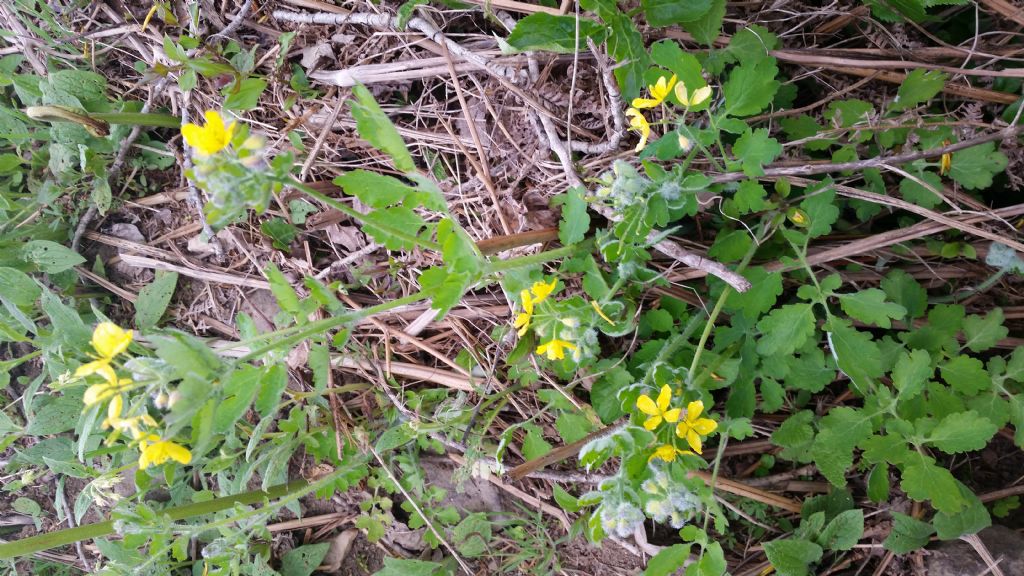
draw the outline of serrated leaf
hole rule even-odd
[[[394,125],[384,113],[369,91],[363,85],[359,84],[352,87],[352,92],[355,99],[349,102],[359,135],[373,146],[391,157],[395,167],[402,172],[414,172],[416,167],[411,155]]]
[[[686,22],[694,22],[704,17],[711,10],[712,0],[689,0],[683,3],[676,0],[641,0],[641,4],[648,22],[652,27],[663,27]]]
[[[924,547],[928,542],[931,536],[935,531],[931,525],[904,514],[895,511],[891,513],[893,517],[893,525],[890,533],[883,543],[884,548],[897,554],[904,554]]]
[[[264,369],[249,365],[244,365],[231,373],[225,381],[220,401],[216,405],[213,422],[213,432],[218,433],[225,433],[242,417],[261,389],[260,385],[264,374]]]
[[[691,544],[677,544],[664,548],[648,561],[647,567],[642,576],[668,576],[676,573],[677,570],[683,567],[690,554]]]
[[[492,535],[492,526],[485,513],[480,512],[467,515],[453,530],[454,542],[457,550],[466,557],[474,558],[483,555],[488,549]]]
[[[583,197],[583,190],[578,187],[569,190],[566,194],[566,200],[562,208],[562,218],[559,224],[559,240],[562,245],[568,246],[582,241],[590,227],[591,220],[587,210],[587,204]]]
[[[975,190],[987,188],[992,185],[994,176],[1004,171],[1008,164],[1008,158],[1002,151],[998,150],[993,141],[952,153],[952,164],[948,175],[965,188],[971,190]]]
[[[807,540],[797,539],[774,540],[764,543],[764,551],[770,563],[776,570],[780,576],[805,576],[809,574],[809,565],[821,559],[823,551],[820,546]]]
[[[313,573],[323,560],[331,546],[329,543],[320,543],[318,544],[307,544],[293,549],[284,554],[280,570],[281,576],[308,576]]]
[[[266,418],[275,412],[282,394],[287,386],[288,380],[287,370],[281,364],[274,364],[268,368],[261,378],[260,382],[259,391],[255,403],[255,408],[262,418]]]
[[[944,380],[958,392],[971,397],[991,388],[991,379],[981,360],[969,356],[959,355],[940,367],[940,372]]]
[[[787,305],[777,308],[761,319],[756,326],[763,336],[758,340],[757,349],[758,353],[763,355],[790,354],[802,346],[813,335],[815,328],[815,321],[812,305],[804,303]]]
[[[267,86],[267,81],[259,78],[247,78],[239,83],[237,87],[229,92],[223,102],[223,107],[226,110],[239,111],[246,111],[255,108],[258,104],[260,97]]]
[[[914,350],[909,352],[903,352],[897,360],[892,373],[893,386],[897,389],[899,400],[909,400],[915,397],[923,390],[926,383],[932,376],[934,372],[930,356],[926,350]]]
[[[896,269],[889,272],[879,285],[885,291],[889,299],[905,308],[910,318],[918,318],[924,314],[927,306],[927,292],[910,274],[901,269]]]
[[[523,457],[528,460],[533,460],[547,454],[553,447],[544,439],[542,431],[535,425],[526,425],[527,433],[524,440],[522,449]]]
[[[816,541],[820,545],[825,549],[835,551],[842,551],[851,550],[857,543],[863,534],[864,528],[864,515],[863,510],[856,509],[845,511],[837,515],[825,527]]]
[[[155,327],[165,312],[175,291],[179,273],[171,271],[157,270],[153,282],[140,289],[135,306],[135,322],[137,327],[143,331]]]
[[[932,463],[924,462],[910,465],[903,469],[900,487],[911,498],[917,501],[925,501],[930,500],[936,509],[949,513],[955,513],[963,509],[966,503],[959,490],[957,482],[949,471]]]
[[[342,188],[346,194],[357,197],[364,204],[373,208],[383,208],[401,203],[414,189],[396,178],[359,169],[341,175],[335,178],[333,182]]]
[[[926,208],[932,208],[943,203],[942,197],[937,192],[943,191],[942,178],[937,174],[930,171],[920,171],[914,175],[928,186],[922,185],[922,183],[910,178],[903,178],[900,182],[899,188],[901,197],[907,201]]]
[[[800,207],[805,213],[809,222],[806,229],[809,236],[813,238],[830,233],[832,229],[832,225],[839,217],[840,211],[835,201],[835,191],[830,187],[830,183],[825,183],[819,186],[826,187],[821,192],[808,190],[809,196],[801,202]]]
[[[774,58],[766,58],[753,64],[741,65],[733,69],[723,87],[726,114],[734,116],[750,116],[763,110],[770,105],[780,84],[776,79],[778,71]]]
[[[25,260],[36,265],[41,272],[53,274],[67,270],[86,261],[85,258],[68,248],[55,242],[44,240],[32,240],[25,243],[21,249],[22,255]]]
[[[1002,308],[995,308],[983,317],[978,315],[971,315],[964,318],[963,329],[966,339],[963,346],[974,352],[982,352],[995,346],[999,341],[1008,336],[1009,330],[1003,324],[1005,317]]]
[[[508,44],[520,51],[549,51],[559,53],[572,53],[581,49],[586,50],[587,38],[593,38],[596,44],[604,39],[604,27],[593,20],[566,15],[554,15],[538,11],[518,21],[514,29],[507,39]]]
[[[735,57],[740,64],[755,63],[769,56],[770,51],[777,49],[780,44],[777,36],[765,27],[758,25],[753,25],[739,31],[732,36],[726,50]]]
[[[853,446],[843,446],[843,437],[841,433],[831,430],[825,430],[817,436],[811,448],[810,455],[819,471],[835,486],[842,487],[846,485],[845,473],[853,466]]]
[[[683,28],[693,36],[695,40],[709,46],[713,46],[714,42],[718,37],[721,31],[723,21],[726,11],[726,0],[711,0],[711,7],[703,16],[695,20],[682,22]],[[678,2],[678,4],[684,4],[687,2]]]
[[[898,304],[886,302],[886,293],[880,289],[872,288],[849,294],[837,294],[842,308],[853,319],[887,329],[891,328],[891,320],[901,320],[906,314],[906,309]]]
[[[619,392],[634,382],[632,375],[622,367],[616,367],[604,372],[591,387],[590,398],[591,404],[604,424],[609,424],[621,417],[624,413],[618,396]]]
[[[752,322],[773,307],[783,291],[782,275],[778,272],[770,272],[759,266],[752,266],[743,271],[743,275],[751,284],[751,289],[743,293],[732,292],[726,304],[726,308],[731,311],[742,315]]]
[[[766,199],[768,195],[767,191],[757,180],[744,180],[739,186],[733,197],[733,204],[740,215],[760,211],[768,207],[768,203]]]
[[[771,436],[772,443],[783,448],[782,456],[800,461],[809,461],[809,449],[814,439],[814,431],[810,424],[814,416],[813,412],[805,410],[788,417]]]
[[[580,440],[593,430],[593,425],[583,414],[564,412],[556,419],[555,425],[556,429],[564,442],[567,444]]]
[[[733,153],[740,160],[744,174],[751,177],[756,177],[764,174],[763,166],[770,163],[782,153],[782,145],[775,139],[770,137],[767,129],[759,128],[742,135],[733,146]]]
[[[390,250],[412,250],[418,243],[418,236],[422,229],[426,226],[426,222],[413,209],[403,206],[396,206],[391,208],[375,210],[363,216],[363,230]]]
[[[845,321],[834,319],[829,325],[829,341],[837,361],[838,367],[850,378],[856,389],[862,392],[871,390],[873,380],[883,374],[882,356],[879,348],[868,333],[859,331],[853,328]]]
[[[76,389],[58,397],[49,399],[47,403],[37,410],[25,430],[25,434],[31,436],[44,436],[58,434],[74,429],[83,409],[82,396],[84,389]]]
[[[998,427],[989,420],[981,416],[974,410],[947,415],[939,422],[927,440],[943,451],[951,454],[979,450],[985,447],[990,439],[997,433]]]
[[[908,74],[899,88],[896,99],[889,106],[890,111],[899,111],[908,109],[929,101],[943,89],[947,77],[944,73],[933,70],[915,69]]]
[[[964,489],[969,497],[968,505],[961,511],[951,514],[940,511],[931,519],[938,537],[943,540],[953,540],[965,535],[975,534],[992,525],[991,517],[987,509],[975,495],[968,490]]]

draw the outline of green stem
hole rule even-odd
[[[168,114],[154,113],[114,112],[104,113],[92,112],[88,115],[95,119],[105,121],[111,124],[173,128],[180,128],[182,121],[180,117]]]
[[[7,543],[0,543],[0,559],[7,559],[25,556],[46,550],[108,535],[114,532],[114,520],[108,520],[30,537]],[[187,504],[167,509],[162,512],[174,522],[201,515],[210,514],[229,509],[237,505],[248,505],[292,495],[312,485],[304,480],[299,480],[269,488],[265,491],[253,491],[197,503]],[[330,476],[339,475],[339,470]]]
[[[541,264],[556,260],[565,257],[570,256],[580,250],[584,245],[588,245],[589,241],[583,243],[566,246],[546,251],[514,258],[507,260],[497,260],[488,262],[486,268],[486,274],[501,272],[517,268]]]

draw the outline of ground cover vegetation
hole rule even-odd
[[[853,0],[828,3],[639,0],[332,2],[313,0],[142,3],[15,0],[0,6],[0,561],[17,574],[532,574],[761,575],[928,573],[926,549],[959,539],[996,575],[1001,562],[977,535],[993,524],[1019,529],[1024,437],[1023,242],[1021,11],[1000,0]]]

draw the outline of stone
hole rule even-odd
[[[926,568],[925,573],[931,576],[975,576],[985,573],[988,567],[971,545],[961,540],[943,541],[929,551],[925,559]],[[1024,575],[1024,535],[1012,529],[998,525],[993,525],[977,534],[997,563],[999,568],[1005,576]]]

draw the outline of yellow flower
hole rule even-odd
[[[219,113],[211,110],[205,112],[206,125],[202,127],[192,123],[188,123],[181,128],[181,132],[186,142],[202,155],[212,155],[228,147],[238,123],[232,121],[226,128]]]
[[[108,406],[108,415],[101,425],[103,429],[112,428],[120,432],[125,432],[130,433],[133,438],[139,438],[142,434],[140,422],[148,426],[154,427],[158,425],[153,418],[147,414],[130,418],[121,418],[123,407],[123,398],[120,394],[113,397]]]
[[[940,175],[945,175],[950,171],[952,163],[952,157],[950,153],[945,153],[941,155],[940,162]],[[942,143],[947,146],[951,143],[948,139]]]
[[[810,222],[807,213],[800,209],[791,207],[787,214],[788,219],[797,226],[802,227],[806,227]]]
[[[705,418],[699,418],[704,408],[702,401],[698,401],[688,403],[685,419],[679,422],[676,429],[677,436],[685,439],[694,452],[698,454],[702,454],[702,446],[700,436],[706,436],[717,430],[717,423],[711,419]]]
[[[675,85],[674,91],[681,104],[687,108],[696,106],[707,100],[712,95],[712,90],[710,86],[705,86],[696,90],[691,97],[684,83],[680,82]]]
[[[172,459],[184,465],[190,464],[192,457],[190,451],[185,447],[170,441],[164,440],[154,434],[150,434],[141,440],[139,444],[141,453],[139,459],[139,468],[144,470],[152,465],[160,465]]]
[[[610,319],[604,312],[596,300],[591,300],[591,305],[596,312],[599,316],[610,324],[615,325],[615,322]]]
[[[648,109],[661,105],[671,92],[677,81],[677,76],[673,74],[669,80],[663,76],[659,77],[655,85],[649,85],[648,88],[652,98],[635,98],[632,102],[633,108],[640,109]]]
[[[75,377],[79,378],[98,373],[108,381],[112,381],[116,378],[110,364],[114,357],[124,352],[132,341],[133,334],[131,330],[125,330],[110,322],[101,322],[94,330],[91,343],[98,356],[96,360],[81,366],[75,372]]]
[[[656,401],[646,394],[640,396],[637,400],[636,405],[638,409],[649,417],[644,423],[644,428],[648,430],[652,430],[661,424],[663,420],[670,423],[678,421],[681,413],[680,409],[669,409],[672,394],[670,386],[666,384],[662,386],[661,390]]]
[[[115,376],[102,383],[93,385],[87,388],[83,398],[83,402],[87,408],[128,390],[134,382],[129,379],[119,379]],[[107,369],[113,372],[108,365]]]
[[[535,352],[539,355],[546,355],[549,360],[564,359],[564,350],[568,349],[574,352],[578,350],[576,346],[569,342],[555,338],[546,343],[539,345]]]
[[[557,277],[549,283],[546,283],[542,281],[535,282],[531,288],[534,298],[533,303],[538,304],[543,301],[553,292],[557,282]]]
[[[634,152],[639,152],[644,148],[651,133],[651,129],[647,120],[639,110],[635,108],[628,108],[625,115],[630,118],[629,123],[630,129],[637,131],[641,134],[641,138]]]
[[[557,283],[557,277],[549,283],[541,281],[535,282],[529,290],[521,290],[520,297],[524,311],[518,314],[514,321],[514,327],[518,329],[517,333],[520,337],[524,335],[529,327],[532,317],[535,305],[540,303],[546,299],[553,291]]]
[[[522,290],[520,294],[524,311],[518,314],[514,321],[514,327],[518,329],[517,334],[521,337],[525,334],[528,328],[532,317],[534,300],[528,290]]]
[[[666,445],[659,446],[649,458],[649,462],[657,458],[667,462],[673,462],[678,455],[684,455],[693,454],[693,452],[682,450],[670,444],[664,444]]]

